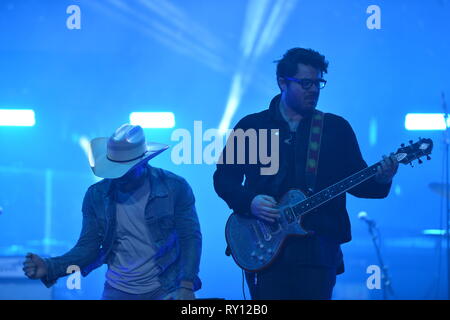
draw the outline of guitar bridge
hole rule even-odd
[[[262,222],[258,220],[257,222],[265,241],[270,241],[272,237],[272,236],[269,231],[265,223]]]
[[[280,232],[281,232],[281,224],[279,223],[269,224],[269,225],[263,222],[259,221],[257,221],[257,222],[265,241],[269,241],[272,239],[272,235],[274,235]]]

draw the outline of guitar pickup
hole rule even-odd
[[[289,224],[293,222],[295,220],[295,216],[292,210],[292,208],[288,208],[284,210],[284,212],[286,219]]]

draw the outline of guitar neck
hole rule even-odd
[[[298,216],[305,214],[340,195],[376,175],[377,171],[377,167],[382,163],[378,162],[373,165],[362,170],[352,175],[329,187],[306,199],[290,207],[295,215]]]

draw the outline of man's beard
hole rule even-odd
[[[306,108],[301,108],[300,106],[296,106],[294,110],[296,112],[302,116],[302,117],[306,118],[310,117],[314,113],[316,106],[315,104],[314,107]]]
[[[146,176],[146,170],[144,167],[143,169],[137,168],[133,168],[123,176],[121,178],[115,179],[115,183],[116,185],[121,191],[126,192],[131,191],[140,187],[144,183]]]

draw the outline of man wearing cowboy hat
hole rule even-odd
[[[198,276],[202,242],[202,238],[195,206],[195,199],[189,184],[181,177],[162,169],[152,167],[147,164],[149,160],[167,149],[167,145],[156,143],[146,143],[142,127],[126,124],[119,127],[110,138],[96,138],[91,141],[91,167],[95,175],[105,179],[93,185],[87,191],[82,205],[83,219],[81,235],[74,248],[62,256],[44,259],[35,254],[29,253],[26,258],[23,270],[30,279],[40,279],[48,287],[52,286],[58,278],[65,276],[69,266],[78,266],[83,276],[105,263],[109,265],[102,299],[195,299],[194,292],[202,286]]]

